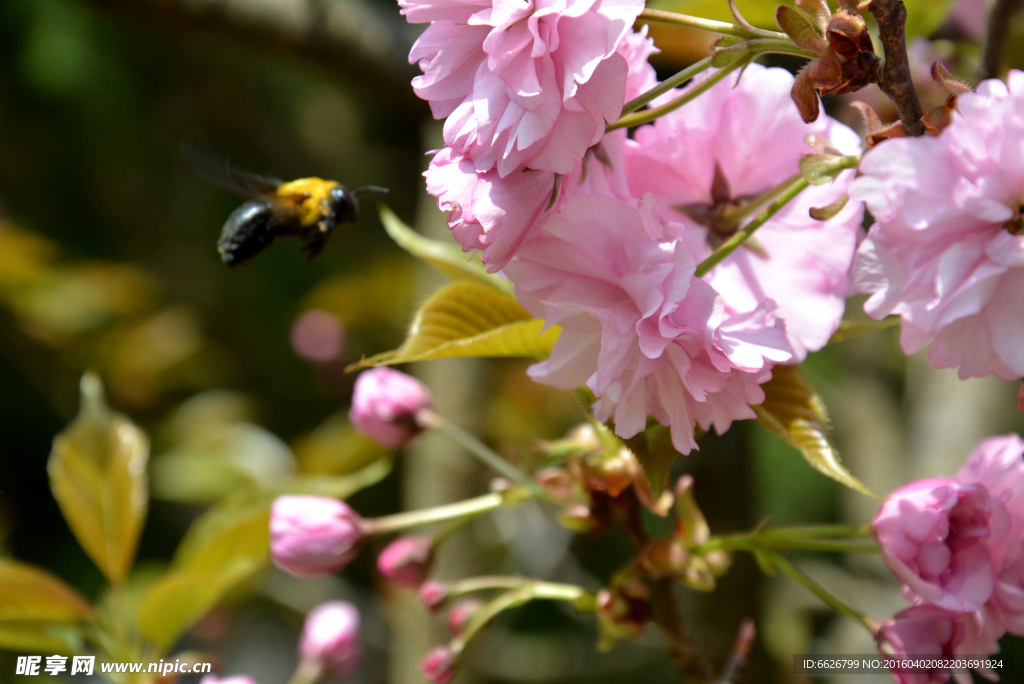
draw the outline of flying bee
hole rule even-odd
[[[246,200],[226,220],[216,245],[223,261],[229,268],[246,263],[264,250],[278,238],[295,238],[303,243],[302,252],[310,258],[317,256],[325,247],[336,226],[355,223],[358,217],[358,195],[365,191],[388,193],[386,188],[367,186],[350,191],[337,182],[314,177],[302,178],[288,182],[244,168],[229,158],[221,158],[192,144],[182,144],[182,156],[205,179]]]

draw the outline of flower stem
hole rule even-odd
[[[844,602],[790,563],[782,555],[775,553],[770,553],[771,561],[781,572],[806,588],[838,612],[849,617],[865,627],[873,637],[879,627],[877,622]]]
[[[774,201],[757,217],[729,239],[697,266],[695,275],[700,278],[721,262],[744,243],[756,230],[769,220],[791,200],[810,184],[802,175],[788,179],[784,188]]]
[[[521,500],[521,497],[508,497],[508,492],[493,493],[451,504],[375,518],[365,519],[362,524],[364,533],[370,535],[381,535],[405,530],[414,527],[475,516]]]
[[[740,59],[727,67],[722,68],[703,81],[690,88],[680,96],[666,104],[655,108],[633,113],[622,117],[617,121],[609,125],[606,130],[610,131],[620,128],[631,128],[653,121],[659,117],[683,106],[711,88],[725,78],[734,71],[744,66],[754,59],[754,54]]]
[[[711,66],[711,58],[709,57],[697,62],[682,70],[653,88],[643,93],[625,104],[622,111],[622,116],[630,114],[665,93],[684,84],[695,76]]]
[[[538,484],[524,472],[507,461],[472,435],[435,414],[429,422],[428,426],[435,429],[452,442],[465,449],[490,468],[509,480],[526,488],[535,494],[540,494],[541,490]]]
[[[737,36],[743,38],[750,38],[757,35],[740,25],[670,12],[658,10],[646,9],[641,12],[639,19],[672,24],[721,34]],[[764,33],[770,33],[779,39],[790,40],[786,34],[772,31]]]

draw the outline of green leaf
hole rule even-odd
[[[561,330],[554,326],[542,332],[543,321],[534,318],[511,296],[473,281],[459,281],[441,288],[427,300],[416,314],[405,341],[399,349],[370,357],[350,366],[348,370],[380,365],[386,365],[449,357],[520,357],[547,358]]]
[[[120,584],[126,578],[131,566],[147,509],[146,467],[149,451],[148,437],[124,416],[110,411],[104,402],[102,386],[97,376],[86,374],[81,381],[82,404],[79,415],[66,430],[55,438],[48,464],[51,488],[65,519],[81,545],[111,583]]]
[[[19,652],[69,655],[79,653],[82,636],[79,630],[69,625],[58,623],[23,621],[10,621],[0,620],[0,648]]]
[[[227,591],[258,568],[261,563],[240,559],[229,567],[219,570],[194,570],[172,571],[152,586],[143,598],[139,606],[137,617],[140,632],[163,651],[172,645],[185,630],[199,619],[222,598]]]
[[[790,7],[783,5],[777,8],[776,19],[779,26],[798,46],[823,56],[829,49],[827,41],[818,32],[807,17]]]
[[[92,617],[93,609],[83,597],[61,580],[40,568],[12,560],[0,560],[0,621],[6,622],[15,620],[73,623]]]
[[[378,208],[383,226],[391,238],[401,247],[415,257],[425,262],[443,274],[455,280],[470,279],[503,292],[510,292],[510,286],[495,274],[490,274],[475,256],[471,257],[454,245],[424,237],[405,224],[384,204],[380,203]]]
[[[838,453],[829,441],[830,421],[824,404],[796,366],[774,366],[772,379],[762,386],[766,395],[765,401],[759,406],[752,406],[758,417],[759,422],[798,450],[813,468],[850,488],[869,496],[876,496],[844,467]]]
[[[828,344],[839,342],[867,333],[889,328],[899,324],[902,319],[898,316],[888,316],[880,321],[866,318],[854,320],[842,320],[837,330],[829,340]]]

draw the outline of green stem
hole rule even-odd
[[[677,73],[653,88],[643,93],[625,104],[622,111],[622,116],[629,115],[663,94],[682,85],[711,66],[711,58],[708,57],[693,64]]]
[[[475,516],[521,500],[521,497],[508,497],[506,493],[493,493],[456,503],[437,507],[401,513],[376,518],[364,519],[362,528],[365,535],[382,535],[405,530],[414,527]]]
[[[725,79],[729,74],[752,61],[753,55],[740,59],[727,67],[722,68],[700,83],[690,88],[680,96],[666,104],[655,108],[633,113],[622,117],[614,123],[609,125],[606,130],[610,131],[620,128],[631,128],[653,121],[659,117],[683,106]]]
[[[775,566],[784,574],[806,588],[838,612],[849,617],[862,625],[874,636],[879,626],[877,622],[844,602],[790,563],[778,553],[771,553],[771,559]]]
[[[769,528],[761,531],[757,534],[762,538],[806,539],[811,538],[844,538],[869,537],[873,536],[872,527],[868,523],[858,525],[823,525],[779,527]]]
[[[802,173],[798,172],[781,183],[766,191],[747,204],[733,209],[725,213],[724,219],[727,224],[733,226],[738,226],[761,211],[764,206],[777,197],[788,187],[802,177]]]
[[[743,38],[753,38],[755,34],[741,26],[735,24],[685,15],[666,11],[646,9],[641,12],[639,19],[667,23],[722,34],[737,36]],[[790,40],[786,34],[772,31],[771,34],[781,40]]]
[[[721,262],[737,249],[759,228],[769,220],[791,200],[810,184],[801,176],[788,180],[789,185],[781,193],[760,215],[735,234],[697,266],[695,275],[700,278]]]
[[[505,478],[537,494],[542,491],[537,483],[525,473],[507,461],[472,435],[435,414],[427,423],[427,427],[434,428],[452,442],[468,451],[489,467]]]
[[[780,550],[790,548],[809,550],[862,553],[866,552],[877,553],[877,545],[857,544],[845,542],[827,541],[833,539],[860,539],[873,536],[871,525],[821,525],[813,526],[779,527],[736,534],[713,537],[691,549],[692,553],[699,555],[718,550],[739,550],[752,551],[757,549]]]
[[[880,552],[877,544],[854,544],[842,542],[835,542],[816,540],[801,540],[797,539],[774,543],[770,541],[761,544],[764,548],[791,549],[826,552],[876,554]]]

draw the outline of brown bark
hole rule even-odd
[[[922,136],[926,131],[922,119],[924,114],[912,81],[905,39],[906,9],[901,0],[873,0],[870,6],[870,10],[879,25],[880,39],[884,49],[885,59],[880,71],[878,83],[881,90],[893,101],[907,136]]]

